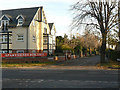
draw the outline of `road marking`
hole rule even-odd
[[[40,83],[45,81],[46,83],[46,81],[51,82],[51,81],[54,82],[54,81],[57,82],[55,81],[60,82],[81,82],[85,83],[83,82],[88,83],[105,83],[114,84],[118,84],[120,82],[116,81],[91,81],[85,80],[87,81],[81,80],[55,80],[51,79],[47,80],[41,79],[3,79],[3,82],[8,82],[14,80],[12,81],[16,81],[21,82],[19,84],[23,83],[23,82],[28,83],[32,82],[30,83]]]

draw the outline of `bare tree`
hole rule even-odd
[[[118,34],[119,38],[119,43],[120,41],[120,0],[118,2],[118,18],[119,26],[118,24],[119,30]]]
[[[80,1],[75,4],[72,7],[73,12],[74,10],[74,14],[72,26],[75,28],[77,27],[78,30],[81,29],[81,25],[85,24],[87,26],[91,26],[96,29],[94,30],[99,30],[101,32],[102,38],[101,53],[101,59],[100,57],[101,63],[104,63],[105,61],[105,57],[106,41],[107,33],[115,27],[118,23],[118,12],[115,11],[115,9],[118,9],[117,6],[118,5],[116,0],[114,0],[114,3],[113,0],[95,0],[97,1],[91,0],[86,0],[86,2],[84,4]]]

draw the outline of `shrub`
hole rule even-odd
[[[106,56],[108,59],[108,54],[109,54],[114,50],[110,49],[106,49]]]
[[[117,61],[118,58],[120,58],[120,51],[113,51],[110,53],[110,57],[112,61],[113,60]]]
[[[118,58],[120,58],[120,51],[112,50],[106,50],[106,57],[110,56],[109,57],[109,59],[114,60],[112,61],[117,61]]]

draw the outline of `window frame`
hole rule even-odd
[[[9,20],[1,20],[1,25],[0,25],[2,28],[3,22],[5,26],[6,24],[9,25]]]
[[[44,34],[47,34],[47,28],[44,28]]]
[[[25,34],[17,34],[17,42],[18,41],[19,41],[23,42],[24,40],[24,35]],[[18,40],[18,38],[23,38],[23,40]],[[18,37],[18,36],[22,35],[23,37]]]
[[[35,42],[36,40],[36,36],[34,34],[32,37],[32,41]]]
[[[1,38],[3,43],[7,43],[7,35],[3,35],[5,36],[0,37],[0,40]],[[9,35],[9,41],[11,44],[12,40],[11,37]]]
[[[47,44],[48,43],[48,39],[49,38],[45,37],[43,39],[43,44]]]
[[[19,52],[23,52],[24,54],[24,50],[17,50],[17,54]]]
[[[18,23],[17,26],[22,26],[23,24],[23,19],[18,19]]]

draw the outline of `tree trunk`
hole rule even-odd
[[[91,56],[91,48],[89,48],[89,56]]]
[[[119,38],[119,43],[120,41],[120,1],[118,1],[118,24],[119,30],[118,34]]]
[[[102,41],[101,52],[100,59],[100,63],[105,63],[105,56],[106,44],[106,34],[102,34]]]

